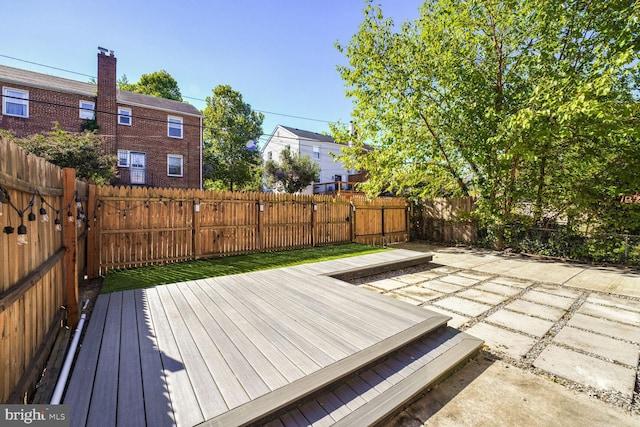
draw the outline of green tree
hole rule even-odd
[[[116,156],[104,154],[102,147],[102,140],[98,134],[87,131],[79,134],[65,132],[57,123],[52,131],[40,134],[35,134],[25,138],[14,138],[15,142],[26,150],[60,167],[66,167],[75,168],[77,177],[86,179],[96,184],[108,184],[116,175]]]
[[[601,213],[603,201],[610,205],[618,195],[635,191],[640,173],[638,137],[638,56],[640,25],[640,6],[635,2],[621,0],[599,4],[588,1],[532,0],[426,0],[418,18],[397,27],[370,1],[359,29],[347,45],[337,45],[350,62],[339,68],[348,96],[354,100],[353,118],[359,129],[352,148],[346,148],[342,160],[351,168],[368,170],[372,179],[363,187],[374,194],[387,187],[419,197],[470,195],[479,196],[479,219],[496,227],[498,241],[502,236],[502,226],[519,218],[525,203],[532,207],[536,222],[555,215],[571,219]],[[348,141],[345,127],[334,127],[334,137],[340,141]],[[370,153],[361,149],[365,142],[376,146]]]
[[[137,83],[130,83],[126,75],[123,75],[117,82],[119,89],[153,96],[178,101],[183,101],[177,81],[165,70],[161,70],[148,74],[143,74]]]
[[[301,191],[313,182],[319,180],[320,168],[318,164],[314,162],[307,156],[302,157],[292,152],[287,148],[280,153],[280,164],[273,160],[266,160],[264,167],[264,175],[269,186],[273,188],[282,187],[285,192],[292,194]]]
[[[203,158],[205,165],[204,177],[209,188],[225,188],[231,191],[240,189],[245,190],[254,190],[258,188],[259,178],[261,174],[261,159],[259,151],[254,141],[263,134],[262,123],[264,118],[263,114],[253,111],[250,105],[244,102],[241,94],[233,89],[228,85],[219,85],[213,89],[212,96],[206,98],[206,106],[203,112],[203,137],[204,141]]]

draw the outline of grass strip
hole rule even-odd
[[[250,272],[343,258],[390,250],[379,247],[352,243],[345,244],[306,248],[275,252],[266,252],[224,257],[160,265],[154,265],[122,270],[110,270],[105,278],[102,288],[102,293],[107,293],[135,289],[151,287],[158,285]]]

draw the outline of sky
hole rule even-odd
[[[0,44],[0,64],[82,81],[97,75],[97,46],[113,50],[117,58],[118,78],[125,74],[130,82],[136,82],[142,74],[166,70],[176,79],[184,99],[202,110],[205,99],[217,85],[227,84],[242,94],[245,102],[264,114],[262,144],[279,124],[315,132],[329,132],[329,122],[349,123],[352,103],[345,95],[345,86],[335,67],[346,64],[346,58],[335,48],[335,43],[347,44],[363,20],[364,0],[184,0],[180,2],[161,0],[114,0],[106,1],[82,0],[0,0],[3,40]],[[417,18],[422,0],[379,0],[384,14],[397,24]],[[36,64],[72,71],[81,75],[40,66]]]

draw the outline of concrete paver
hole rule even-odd
[[[568,326],[589,330],[597,333],[640,344],[640,327],[628,325],[615,322],[609,320],[586,315],[579,313],[575,313],[567,323]]]
[[[572,298],[574,299],[579,297],[583,292],[574,288],[569,288],[551,285],[543,284],[539,284],[535,289],[541,291],[548,293],[559,296],[563,296],[568,298]]]
[[[566,287],[569,286],[601,292],[605,292],[634,297],[640,297],[640,275],[635,272],[604,268],[585,268],[582,272],[564,283]]]
[[[464,331],[474,336],[484,340],[486,345],[491,349],[499,353],[503,353],[515,359],[519,359],[525,355],[532,348],[536,341],[535,339],[521,334],[509,331],[499,327],[481,322]]]
[[[506,296],[484,291],[476,288],[472,288],[474,289],[469,289],[459,292],[457,296],[487,304],[495,305],[499,304],[509,298]]]
[[[526,300],[556,307],[564,309],[569,309],[574,302],[574,299],[550,294],[533,290],[529,290],[521,297]]]
[[[492,308],[492,306],[490,305],[468,300],[454,296],[445,298],[434,303],[436,305],[464,315],[468,315],[474,317],[483,313]]]
[[[455,274],[444,276],[439,279],[441,281],[458,285],[463,286],[471,286],[477,284],[481,280],[470,278]]]
[[[451,317],[447,324],[454,328],[459,328],[468,322],[472,318],[458,314],[442,308],[434,305],[424,307],[427,309],[441,314],[443,314]]]
[[[383,295],[414,305],[418,305],[422,304],[422,301],[416,299],[405,295],[400,294],[395,291],[390,291],[383,294]]]
[[[493,323],[537,337],[541,337],[545,335],[549,329],[553,326],[554,322],[533,317],[507,310],[502,309],[492,314],[485,319],[485,321]]]
[[[494,293],[501,295],[509,296],[513,296],[521,292],[520,288],[510,286],[491,282],[482,283],[475,288]]]
[[[466,288],[464,286],[456,285],[444,282],[437,280],[433,280],[428,282],[421,284],[421,286],[440,292],[445,293],[452,293]]]
[[[432,300],[443,296],[443,294],[428,288],[416,285],[412,285],[407,287],[395,290],[394,292],[409,297],[414,298],[422,302]]]
[[[498,277],[490,280],[491,283],[496,283],[511,286],[517,287],[523,289],[528,287],[532,285],[531,281],[517,279],[504,277]]]
[[[602,317],[611,320],[635,326],[640,325],[640,313],[629,311],[614,307],[604,306],[600,306],[589,303],[584,303],[578,310],[579,313],[585,314],[597,317]]]
[[[551,345],[544,350],[535,361],[534,366],[552,373],[558,376],[603,390],[614,390],[623,393],[631,399],[635,384],[636,369],[624,367],[557,346]]]
[[[422,275],[418,274],[405,274],[407,275],[398,276],[398,277],[394,279],[397,280],[406,284],[417,284],[423,282],[424,282],[429,279]]]
[[[553,341],[571,347],[581,350],[588,353],[592,353],[628,366],[633,368],[637,367],[640,353],[640,346],[590,332],[570,327],[565,327],[555,336]]]
[[[393,279],[385,279],[369,282],[368,285],[389,291],[406,286],[408,285],[403,282]]]
[[[504,308],[521,313],[546,319],[556,321],[560,319],[566,312],[566,310],[560,308],[548,306],[520,299],[518,299],[508,304]]]
[[[640,302],[630,300],[611,295],[604,295],[592,294],[587,297],[586,301],[594,304],[611,306],[621,308],[625,310],[631,311],[640,312]]]

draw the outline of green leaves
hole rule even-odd
[[[301,191],[313,182],[319,180],[320,168],[318,164],[314,162],[307,156],[302,157],[295,153],[291,153],[290,149],[287,148],[280,153],[280,163],[268,159],[264,166],[264,175],[270,188],[281,188],[286,192],[292,194]]]
[[[161,70],[148,74],[143,74],[137,83],[129,83],[125,74],[118,81],[118,88],[124,90],[177,101],[183,101],[177,81],[165,70]]]
[[[203,112],[203,137],[204,141],[203,156],[205,167],[204,177],[209,188],[236,190],[236,189],[259,190],[260,175],[261,157],[255,144],[249,144],[263,134],[262,128],[263,114],[252,110],[250,105],[244,102],[241,94],[233,89],[228,85],[220,85],[212,90],[212,96],[206,98],[206,106]]]
[[[354,103],[353,117],[359,132],[353,149],[345,150],[342,160],[352,167],[368,170],[372,180],[365,188],[373,194],[387,187],[413,196],[458,195],[472,194],[481,197],[478,214],[481,219],[506,222],[524,210],[534,212],[535,221],[544,217],[563,218],[582,212],[585,218],[607,216],[602,208],[615,187],[618,193],[640,182],[640,162],[634,161],[640,156],[638,90],[638,36],[640,32],[639,6],[634,2],[620,0],[601,5],[590,2],[550,0],[426,0],[418,18],[399,27],[383,16],[381,8],[368,1],[360,28],[347,45],[338,47],[347,56],[349,65],[337,68]],[[363,152],[361,148],[366,143],[377,148],[372,152]]]

